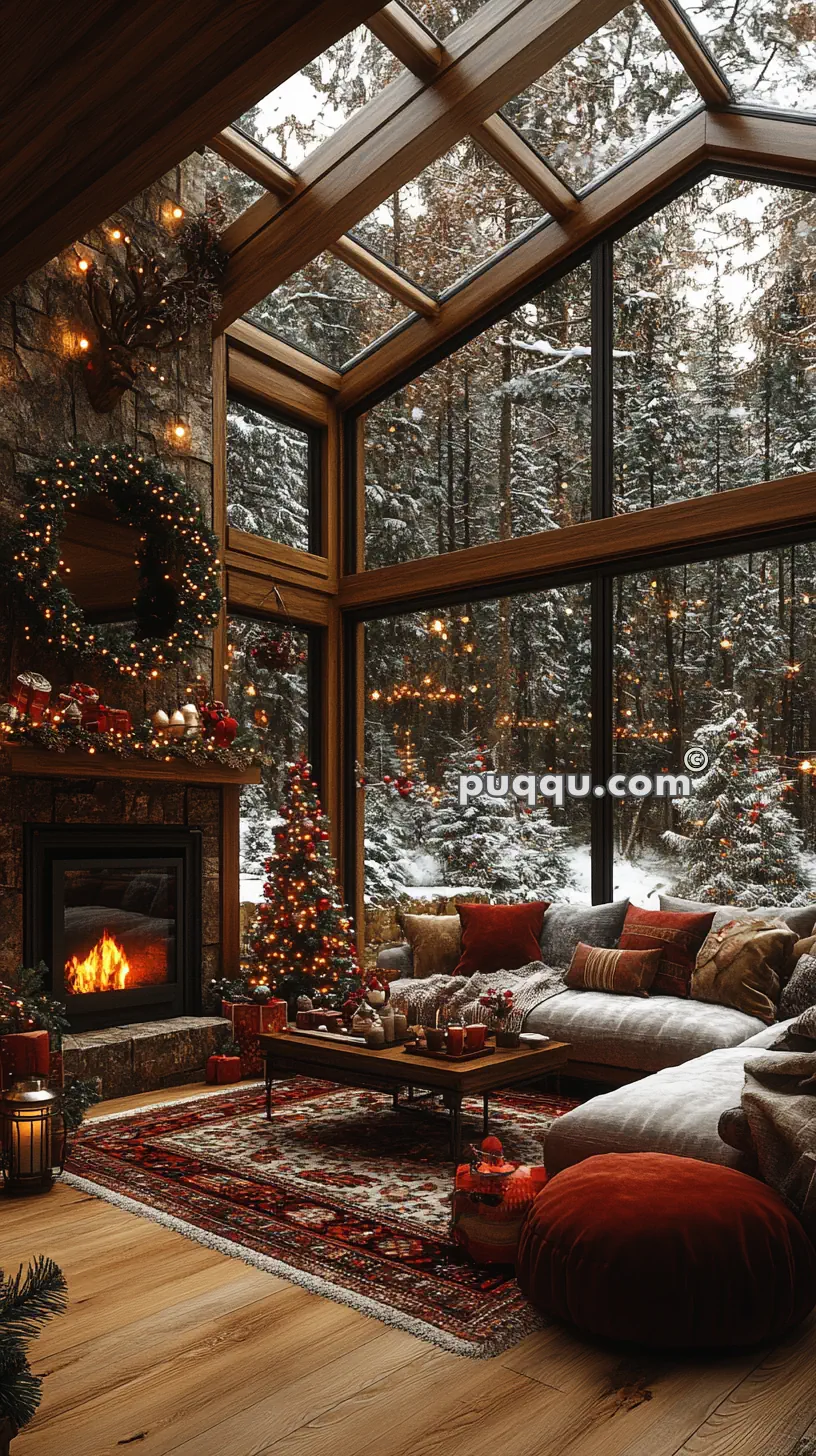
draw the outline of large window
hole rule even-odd
[[[766,886],[765,903],[791,900],[813,882],[816,844],[810,761],[816,758],[816,635],[816,547],[810,543],[620,577],[614,582],[615,768],[623,773],[682,773],[684,753],[692,746],[704,748],[713,766],[725,762],[724,777],[702,775],[687,812],[669,798],[627,799],[617,806],[615,832],[616,891],[633,894],[641,905],[660,890],[699,891],[693,865],[703,860],[707,876],[726,900],[745,900],[757,879]],[[762,862],[778,849],[780,866],[771,870]],[[776,803],[785,811],[780,819],[770,817]]]
[[[586,264],[369,412],[365,424],[366,516],[366,566],[373,567],[571,524],[586,518],[590,512],[591,426],[590,269]]]
[[[709,178],[624,236],[615,246],[615,509],[629,511],[814,469],[816,463],[816,197],[811,193],[725,178]]]
[[[262,783],[241,789],[240,861],[241,901],[257,900],[261,897],[265,860],[274,845],[274,830],[281,821],[278,813],[286,781],[286,764],[309,748],[309,694],[310,642],[308,633],[273,620],[259,620],[233,614],[228,621],[228,698],[230,709],[243,731],[252,735],[262,766]]]
[[[227,517],[230,527],[302,550],[309,550],[314,534],[314,499],[319,472],[320,441],[317,432],[298,426],[236,399],[229,399],[227,413]]]
[[[539,799],[533,807],[518,798],[479,796],[463,808],[458,804],[459,774],[588,773],[590,762],[590,593],[583,585],[428,611],[369,623],[366,632],[366,786],[365,793],[366,896],[370,904],[446,896],[457,890],[481,890],[500,898],[562,898],[589,892],[589,810],[586,798],[561,805]]]

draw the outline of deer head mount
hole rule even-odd
[[[126,391],[134,386],[145,353],[160,354],[181,345],[195,324],[214,318],[220,305],[222,282],[227,261],[219,242],[219,228],[223,211],[217,198],[204,214],[186,225],[176,244],[178,262],[171,262],[156,253],[143,252],[129,239],[125,241],[124,264],[112,261],[112,276],[104,276],[94,263],[83,258],[87,304],[93,323],[93,340],[85,361],[85,375],[90,403],[98,413],[110,413]]]

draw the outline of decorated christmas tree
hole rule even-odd
[[[279,810],[283,824],[275,833],[275,848],[265,864],[264,899],[259,906],[251,938],[255,972],[279,994],[289,998],[298,992],[344,996],[350,980],[358,975],[357,954],[350,919],[339,897],[334,861],[330,851],[328,820],[322,809],[309,763],[304,755],[288,766],[288,784],[285,802]]]
[[[430,852],[438,859],[444,884],[452,888],[481,888],[490,892],[492,899],[525,899],[553,895],[570,879],[560,831],[552,824],[546,807],[529,808],[518,804],[512,793],[500,798],[483,793],[462,806],[459,801],[459,774],[490,774],[494,772],[493,756],[485,744],[479,742],[475,748],[452,754],[444,779],[444,792],[425,839]]]
[[[667,832],[663,839],[681,858],[684,872],[675,892],[706,902],[754,906],[790,903],[805,887],[801,856],[802,834],[783,802],[788,786],[774,761],[763,758],[761,734],[749,719],[736,694],[726,691],[719,693],[714,720],[695,732],[694,743],[709,754],[709,767],[694,782],[692,795],[675,803],[685,833]]]

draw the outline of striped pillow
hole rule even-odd
[[[616,994],[646,997],[658,971],[662,954],[661,949],[629,950],[594,948],[580,942],[574,952],[565,982],[568,988],[601,991]]]

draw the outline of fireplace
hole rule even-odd
[[[25,963],[49,966],[51,994],[65,1002],[72,1029],[78,1031],[194,1013],[201,1007],[201,831],[173,827],[54,825],[26,825],[24,875]]]

